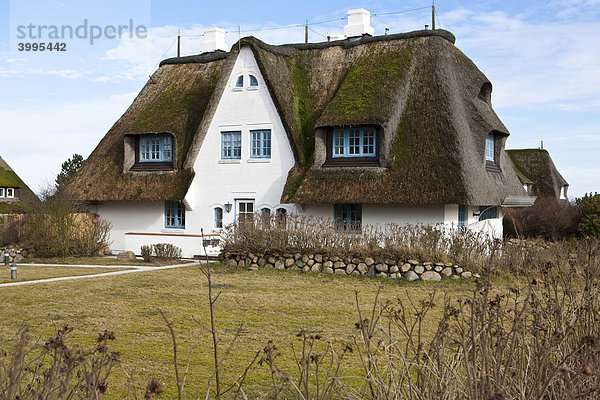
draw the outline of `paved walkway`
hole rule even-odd
[[[141,272],[154,271],[199,265],[198,261],[189,263],[156,267],[123,265],[124,266],[86,265],[72,265],[50,264],[18,264],[22,266],[44,266],[63,267],[96,268],[129,268],[125,270],[85,275],[60,277],[34,280],[17,282],[6,283],[0,284],[0,287],[13,286],[17,286],[49,282],[69,280],[92,278],[126,274]]]

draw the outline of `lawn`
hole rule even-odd
[[[17,280],[10,279],[11,275],[10,267],[3,264],[0,267],[0,284],[7,283],[28,281],[40,279],[44,279],[71,276],[75,276],[88,275],[119,271],[127,269],[128,268],[94,268],[55,266],[40,266],[18,265],[17,268]]]
[[[118,260],[116,257],[108,257],[110,256],[102,257],[99,256],[95,257],[65,257],[43,258],[27,257],[22,263],[39,264],[51,264],[74,265],[97,265],[118,266],[122,265],[141,266],[163,266],[191,262],[191,260],[156,260],[150,263],[140,259],[133,261]]]
[[[0,288],[2,323],[0,327],[0,338],[12,338],[19,329],[27,325],[35,336],[44,340],[65,323],[74,327],[71,343],[80,343],[89,348],[93,347],[98,333],[107,329],[115,332],[116,338],[111,350],[120,351],[124,368],[134,372],[134,380],[140,394],[152,376],[165,385],[162,398],[176,398],[172,364],[172,346],[166,326],[156,309],[160,307],[174,324],[180,350],[180,359],[183,365],[193,347],[193,355],[186,390],[186,398],[204,397],[202,393],[211,372],[211,343],[208,333],[192,321],[192,316],[208,324],[207,282],[197,266],[89,279]],[[216,320],[222,342],[220,346],[223,350],[241,323],[244,329],[224,368],[225,381],[241,373],[256,351],[262,349],[271,338],[280,349],[279,365],[290,372],[295,369],[291,345],[301,343],[296,334],[302,329],[322,335],[322,342],[332,341],[336,346],[348,342],[355,332],[354,325],[357,320],[354,298],[355,289],[359,292],[362,307],[365,311],[370,308],[377,289],[382,286],[382,299],[425,300],[431,291],[439,291],[439,305],[434,312],[441,313],[443,292],[450,292],[454,296],[466,295],[473,287],[472,281],[465,280],[434,283],[411,283],[346,276],[330,276],[322,274],[305,274],[289,271],[262,270],[253,272],[236,270],[225,273],[213,284],[222,287],[222,293],[216,305]],[[266,366],[255,366],[250,371],[244,388],[251,398],[264,398],[269,388],[270,377]],[[122,399],[126,389],[125,375],[118,369],[110,379],[106,399]],[[430,334],[436,326],[432,323],[424,328]],[[349,376],[358,371],[344,371]]]

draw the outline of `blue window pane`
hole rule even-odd
[[[336,204],[334,207],[334,215],[335,227],[337,231],[349,233],[361,233],[362,217],[362,204]]]
[[[376,133],[374,128],[336,128],[333,132],[333,146],[332,157],[376,157]]]
[[[243,75],[239,76],[236,82],[235,87],[241,88],[241,86],[242,88],[244,84],[243,81]]]
[[[491,219],[498,218],[498,211],[497,207],[485,206],[480,206],[479,211],[480,211],[480,215],[479,220],[482,221],[487,219]]]
[[[221,159],[241,159],[241,132],[237,131],[233,131],[231,132],[222,132],[221,149]]]
[[[215,221],[215,228],[223,228],[223,209],[219,207],[218,207],[214,209]]]
[[[165,201],[165,228],[185,228],[185,207],[181,201]]]
[[[251,133],[251,158],[271,158],[271,130],[252,130]]]
[[[458,223],[459,229],[461,232],[465,229],[466,225],[466,206],[464,205],[459,205],[458,212]]]
[[[172,136],[167,134],[163,134],[159,135],[141,135],[139,139],[139,162],[165,162],[172,161],[173,156],[172,143]]]
[[[495,145],[494,134],[492,133],[487,134],[485,150],[486,157],[486,161],[489,161],[494,162],[495,160],[494,155],[495,151],[494,146]]]
[[[251,87],[255,87],[258,86],[258,81],[256,77],[252,75],[249,75],[250,81],[250,85]]]

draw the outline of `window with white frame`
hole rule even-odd
[[[0,197],[5,197],[5,190],[4,188],[0,188]]]
[[[14,188],[7,188],[6,191],[6,197],[11,198],[15,197],[14,196]]]
[[[256,87],[258,86],[258,82],[257,78],[253,75],[249,75],[250,85],[250,87]]]
[[[479,209],[480,213],[479,217],[479,221],[490,219],[498,218],[498,208],[493,206],[480,206]]]
[[[219,207],[216,207],[214,210],[214,224],[215,228],[219,228],[217,229],[223,228],[223,208]]]
[[[185,207],[182,201],[165,201],[165,228],[172,228],[185,229]]]
[[[138,157],[139,163],[154,162],[172,162],[173,158],[173,137],[169,134],[162,134],[156,135],[141,135],[139,138]]]
[[[485,157],[487,162],[495,163],[495,137],[494,133],[489,133],[486,138],[485,147]]]
[[[236,88],[242,88],[244,85],[244,79],[243,75],[240,75],[237,79],[235,85]]]
[[[250,130],[251,138],[251,152],[250,154],[251,158],[271,158],[271,130]]]
[[[334,128],[332,140],[333,141],[332,156],[333,158],[344,157],[376,157],[376,131],[375,127],[354,127],[352,128]]]
[[[221,159],[241,159],[241,131],[230,131],[228,132],[221,132]]]
[[[340,232],[353,233],[360,233],[362,225],[362,204],[334,204],[334,221],[336,230]]]
[[[239,200],[236,200],[237,206],[237,213],[238,225],[242,228],[253,223],[254,209],[254,200],[248,199],[243,199]]]

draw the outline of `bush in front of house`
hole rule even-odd
[[[571,237],[577,234],[580,217],[578,208],[572,204],[564,200],[559,200],[552,196],[538,198],[532,207],[517,209],[508,209],[505,217],[513,226],[515,236],[526,238],[536,238],[540,237],[549,240],[554,240]]]
[[[110,223],[99,219],[93,214],[80,212],[76,203],[65,196],[56,195],[46,197],[43,203],[30,209],[25,219],[25,247],[31,250],[38,257],[93,256],[99,254],[101,250],[107,247],[110,229]]]
[[[577,206],[581,215],[581,221],[579,224],[579,229],[582,234],[590,236],[600,236],[600,193],[590,194],[585,194],[582,198],[578,198],[576,201]]]
[[[156,259],[161,260],[175,260],[181,258],[182,252],[180,248],[176,246],[169,243],[159,243],[151,245],[145,245],[141,246],[141,255],[145,262],[152,262]]]

